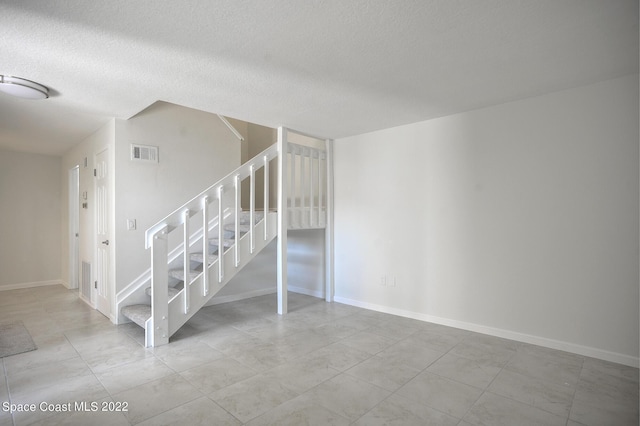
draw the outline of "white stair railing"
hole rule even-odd
[[[281,240],[286,248],[286,229],[329,229],[331,201],[331,169],[329,156],[325,149],[286,142],[287,129],[279,128],[282,141],[268,148],[187,202],[146,231],[145,236],[146,247],[151,249],[151,316],[145,324],[146,346],[158,346],[168,343],[169,337],[192,316],[276,235],[275,213],[270,213],[271,184],[270,179],[270,162],[281,155],[286,165],[279,164],[280,176],[277,185],[287,185],[279,189],[279,218],[277,222]],[[182,228],[182,249],[184,288],[168,301],[169,241],[172,233]],[[256,222],[256,173],[263,168],[264,219]],[[248,229],[240,221],[242,182],[249,178],[249,214]],[[196,247],[200,238],[202,246],[202,272],[191,271],[191,247]],[[278,293],[279,313],[286,313],[286,276],[282,287],[279,274]],[[209,238],[215,236],[217,226],[218,252],[217,259],[209,263]],[[232,217],[235,240],[230,246],[225,247],[225,223],[229,225]],[[193,233],[191,228],[197,226],[192,217],[201,215],[201,226]],[[283,260],[279,243],[279,269],[286,264],[286,253]],[[326,268],[331,269],[329,258]],[[281,201],[282,193],[287,198]],[[217,217],[209,218],[215,212]],[[217,223],[212,229],[211,223]]]
[[[267,176],[269,168],[269,162],[278,156],[277,146],[273,145],[229,174],[170,214],[145,232],[146,247],[151,249],[152,256],[151,275],[152,298],[151,303],[151,316],[146,326],[147,332],[147,346],[156,346],[168,343],[171,332],[176,327],[169,323],[168,294],[168,242],[170,233],[182,227],[182,238],[184,270],[184,287],[181,292],[182,302],[181,313],[188,318],[195,313],[191,305],[192,292],[190,286],[198,278],[202,283],[201,294],[203,298],[210,295],[211,269],[217,268],[217,283],[221,284],[234,274],[227,274],[224,257],[225,249],[225,219],[224,214],[226,193],[232,194],[235,226],[235,241],[229,249],[233,250],[233,260],[232,267],[238,268],[241,263],[240,224],[241,182],[245,179],[250,178],[251,200],[249,211],[250,220],[248,231],[252,247],[255,246],[256,225],[255,220],[255,172],[263,167]],[[202,233],[203,271],[194,278],[190,265],[191,218],[201,213],[203,227],[197,231]],[[212,264],[207,261],[209,238],[209,212],[212,204],[217,206],[218,220],[218,260]],[[270,227],[265,223],[259,228],[264,228],[262,239],[267,240],[270,236]],[[269,180],[265,178],[264,187],[265,201],[270,194]],[[265,211],[263,222],[267,220],[269,211]]]
[[[288,229],[321,229],[326,227],[327,211],[327,194],[326,185],[327,155],[326,150],[292,143],[288,143],[290,177],[289,182],[289,206]]]

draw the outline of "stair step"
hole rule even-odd
[[[181,288],[169,287],[168,290],[168,299],[170,300],[178,294],[182,289],[182,286]],[[145,290],[145,294],[151,297],[152,296],[151,287],[147,287]]]
[[[241,234],[242,235],[250,231],[250,227],[249,223],[244,224],[240,223],[239,226],[239,230]],[[224,226],[225,232],[229,232],[230,231],[234,233],[235,233],[235,224],[228,224]]]
[[[184,271],[183,267],[178,269],[173,269],[169,270],[169,276],[176,279],[181,281],[185,281],[184,278]],[[193,281],[201,272],[199,271],[190,271],[189,274],[189,282]]]
[[[122,315],[131,320],[138,325],[143,328],[145,327],[145,323],[151,316],[151,306],[149,305],[136,304],[122,307],[121,311]]]
[[[191,253],[191,260],[196,262],[203,263],[204,255],[200,252],[196,253]],[[214,263],[218,258],[217,253],[217,248],[216,250],[216,254],[209,254],[207,257],[207,263],[210,265]]]
[[[242,211],[240,214],[240,224],[249,224],[250,222],[250,212],[246,211]],[[264,218],[264,212],[260,211],[255,211],[254,214],[254,219],[255,223],[257,223]]]
[[[235,237],[235,233],[233,229],[227,229],[227,228],[226,224],[223,231],[223,235],[224,239],[228,239],[233,240]],[[211,235],[215,235],[217,239],[217,231],[213,231],[215,232],[208,234]]]
[[[227,248],[231,247],[235,242],[235,239],[231,238],[225,238],[224,241],[224,247]],[[216,246],[216,251],[218,246],[219,248],[219,238],[215,237],[216,238],[210,238],[209,240],[209,244],[213,246]]]
[[[241,212],[240,214],[239,229],[242,234],[249,232],[250,228],[250,217],[249,212]],[[264,217],[264,212],[254,212],[254,225],[261,221]],[[235,231],[235,223],[231,223],[224,226],[225,231]]]

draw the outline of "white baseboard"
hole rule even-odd
[[[638,368],[640,365],[640,358],[604,350],[532,335],[460,321],[379,305],[354,300],[336,296],[334,299],[336,302],[371,310],[442,325],[480,333],[493,336],[564,351]]]
[[[95,307],[91,300],[86,298],[79,292],[78,296],[80,300],[81,300],[85,303],[91,307],[95,309]]]
[[[47,281],[30,282],[4,285],[0,285],[0,291],[12,290],[29,288],[45,286],[60,285],[65,285],[61,280],[51,280]]]
[[[278,289],[272,288],[268,288],[266,289],[254,290],[252,291],[225,296],[215,296],[204,306],[209,306],[241,300],[276,293]],[[324,292],[314,291],[305,288],[292,286],[288,286],[288,291],[320,298],[324,298]]]
[[[268,288],[266,289],[262,289],[241,293],[225,296],[215,296],[208,302],[203,306],[210,306],[225,303],[256,297],[274,293],[276,292],[276,288]]]
[[[325,295],[324,291],[320,291],[308,289],[303,287],[289,286],[288,287],[288,291],[315,297],[324,299]]]

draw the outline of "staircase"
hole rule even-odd
[[[171,336],[194,315],[246,265],[275,238],[279,235],[278,296],[280,313],[286,313],[286,272],[283,277],[280,271],[286,271],[286,234],[288,229],[312,229],[325,228],[329,219],[330,197],[328,182],[329,163],[326,150],[286,142],[286,129],[280,128],[278,142],[247,162],[164,218],[145,232],[146,247],[151,249],[151,268],[117,295],[116,304],[120,322],[129,320],[144,328],[146,347],[165,345]],[[278,211],[269,208],[270,191],[269,172],[271,162],[278,159]],[[262,210],[256,210],[256,172],[262,170],[264,184],[262,190]],[[249,209],[241,209],[242,182],[247,179],[249,186]]]
[[[204,272],[206,256],[206,267],[211,268],[218,260],[220,251],[220,242],[219,237],[208,238],[208,246],[205,252],[203,247],[199,251],[189,252],[190,260],[188,264],[188,269],[184,267],[184,259],[180,258],[178,262],[170,263],[168,273],[169,277],[168,296],[169,305],[179,295],[184,288],[187,281],[190,285]],[[148,298],[148,303],[127,305],[121,308],[121,314],[141,327],[146,328],[146,323],[152,317],[151,306],[152,288],[150,283],[145,289],[145,294]],[[235,244],[235,223],[224,225],[224,236],[223,245],[225,252]],[[249,222],[250,218],[249,212],[240,212],[240,237],[246,235],[250,230]],[[264,212],[254,212],[255,220],[254,225],[258,225],[264,218]],[[271,233],[271,237],[264,241],[268,244],[276,234]],[[188,278],[185,280],[185,273]]]

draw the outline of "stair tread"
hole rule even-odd
[[[191,253],[191,260],[198,262],[203,263],[204,256],[203,256],[202,252],[198,252],[194,253]],[[207,260],[209,265],[213,263],[218,259],[217,252],[216,250],[216,254],[210,254],[207,256]]]
[[[183,281],[184,281],[184,271],[183,267],[178,269],[173,269],[169,270],[169,276],[176,279]],[[202,271],[190,271],[189,274],[189,280],[190,282],[194,280],[201,272]]]
[[[238,223],[239,229],[241,233],[249,232],[250,228],[250,216],[249,212],[244,211],[240,213],[240,219]],[[254,225],[261,221],[264,217],[264,212],[254,212]],[[224,229],[227,231],[235,231],[235,222],[224,225]]]
[[[242,224],[239,224],[239,230],[241,234],[244,234],[250,231],[250,227],[249,223],[244,224],[240,223]],[[232,224],[228,224],[224,226],[225,230],[227,231],[231,231],[235,233],[235,225],[233,222]]]
[[[145,323],[151,316],[151,305],[136,304],[122,307],[121,311],[122,315],[128,318],[141,327],[145,328]]]
[[[182,288],[169,287],[168,290],[168,296],[169,300],[176,296],[182,289]],[[145,290],[145,294],[146,294],[151,297],[152,293],[151,292],[151,287],[147,287]]]
[[[224,241],[224,247],[226,248],[230,247],[235,243],[235,239],[231,238],[225,238]],[[215,237],[213,238],[209,238],[209,241],[210,245],[219,246],[219,238]]]
[[[250,212],[248,211],[241,211],[240,214],[240,224],[248,224],[250,221]],[[264,218],[264,212],[260,211],[254,211],[254,219],[255,223],[257,223]]]

